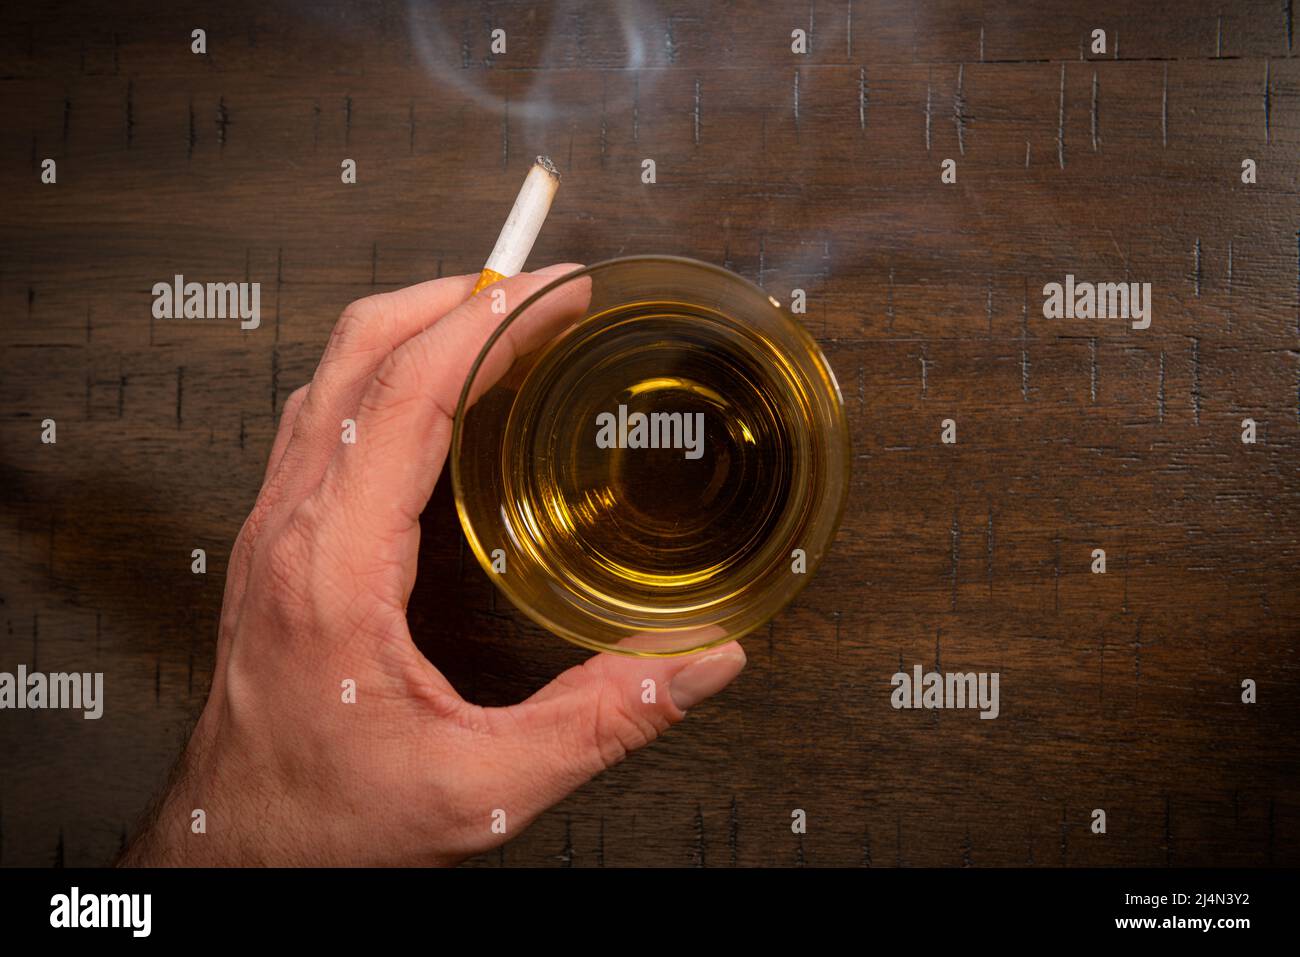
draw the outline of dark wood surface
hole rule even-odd
[[[104,864],[162,780],[208,687],[227,551],[254,497],[283,400],[310,376],[337,313],[358,295],[480,267],[532,155],[549,152],[566,177],[531,264],[666,251],[728,265],[786,301],[795,286],[808,290],[807,316],[844,388],[857,460],[847,515],[831,556],[798,602],[747,643],[751,665],[731,689],[479,865],[1268,865],[1300,862],[1297,722],[1300,524],[1300,79],[1290,2],[883,3],[572,3],[86,4],[6,11],[0,48],[0,370],[0,668],[104,670],[110,699],[100,722],[65,713],[0,712],[0,864]],[[583,656],[509,608],[466,553],[444,481],[430,507],[411,622],[424,649],[472,700],[516,701]],[[151,321],[151,285],[179,272],[192,279],[262,282],[263,327]],[[889,677],[914,666],[1001,672],[1001,716],[891,710]],[[1065,276],[1153,283],[1152,327],[1042,318],[1042,286]],[[189,574],[194,547],[208,549],[209,575]],[[489,31],[507,29],[508,54],[490,56]],[[790,53],[791,29],[809,31],[809,55]],[[38,442],[44,417],[58,420],[58,445]],[[1092,28],[1108,30],[1104,57],[1086,49]],[[941,419],[957,420],[958,445],[939,443]],[[58,185],[38,181],[43,158],[58,160]],[[190,53],[192,28],[207,29],[208,55]],[[357,160],[359,183],[340,184],[342,159]],[[958,160],[958,184],[939,182],[943,159]],[[1242,679],[1258,681],[1258,704],[1240,703]],[[641,184],[641,159],[656,159],[658,183]],[[1258,444],[1240,442],[1244,417],[1258,421]],[[1258,184],[1241,184],[1242,159],[1258,162]],[[1107,834],[1089,832],[1093,808],[1107,810]],[[808,812],[807,834],[790,832],[794,808]],[[1107,551],[1106,575],[1088,569],[1096,547]]]

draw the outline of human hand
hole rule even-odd
[[[312,380],[286,401],[260,494],[235,543],[228,571],[211,693],[175,773],[153,814],[121,858],[124,865],[447,865],[500,845],[591,777],[653,740],[689,709],[726,686],[745,665],[745,653],[733,642],[692,657],[654,659],[597,654],[515,706],[488,709],[467,703],[413,644],[405,611],[416,574],[420,517],[447,457],[455,405],[471,365],[498,321],[488,294],[469,298],[476,276],[447,278],[361,299],[343,312]],[[564,264],[504,280],[496,286],[515,304],[577,265]],[[649,677],[660,691],[654,703],[642,702],[642,682]],[[355,444],[340,442],[342,421],[355,420]],[[345,703],[343,686],[355,681],[355,703]],[[194,832],[197,810],[203,810],[204,833]],[[567,307],[558,295],[549,308]]]

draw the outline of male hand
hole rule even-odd
[[[745,654],[735,642],[690,657],[659,659],[596,655],[515,706],[488,709],[467,703],[413,645],[405,609],[416,575],[420,517],[446,460],[456,402],[475,358],[502,317],[492,312],[490,291],[469,299],[476,276],[451,277],[361,299],[343,312],[312,380],[287,399],[260,494],[235,543],[226,583],[212,690],[172,780],[153,814],[120,860],[125,865],[448,865],[501,844],[588,779],[650,742],[698,703],[725,687],[745,665]],[[576,265],[566,263],[497,283],[512,306]],[[641,700],[645,677],[667,691],[648,704]],[[356,443],[341,442],[344,419],[355,419]],[[355,703],[343,702],[343,682],[355,680]],[[193,828],[196,810],[204,811],[204,833]]]

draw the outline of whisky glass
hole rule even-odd
[[[841,519],[849,485],[851,458],[842,395],[825,357],[799,321],[763,290],[738,275],[704,262],[673,256],[633,256],[602,262],[562,276],[512,308],[475,360],[457,405],[450,453],[455,501],[464,532],[477,561],[516,607],[559,637],[594,650],[642,656],[684,655],[740,637],[766,623],[804,587],[829,549]]]

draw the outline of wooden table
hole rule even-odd
[[[845,393],[857,462],[847,514],[832,554],[798,602],[747,643],[751,664],[734,686],[660,741],[568,799],[483,865],[1082,865],[1297,864],[1300,820],[1297,725],[1300,523],[1300,68],[1290,2],[1034,4],[836,0],[795,4],[652,2],[618,4],[376,3],[108,5],[6,13],[0,85],[0,317],[0,669],[103,670],[111,700],[98,723],[70,714],[0,713],[0,864],[104,864],[159,785],[206,693],[228,549],[253,499],[284,398],[309,378],[337,313],[354,297],[480,266],[533,155],[551,154],[566,180],[531,263],[667,251],[726,265],[788,302],[795,287]],[[584,656],[509,609],[466,552],[444,482],[430,507],[411,621],[424,650],[472,700],[514,702]],[[152,285],[179,273],[199,281],[260,281],[263,325],[152,320]],[[942,671],[998,671],[1002,714],[890,708],[891,674],[918,665]],[[1152,283],[1152,323],[1043,318],[1043,286],[1065,279]],[[190,574],[191,549],[207,549],[208,575]],[[57,420],[57,446],[39,442],[44,418]],[[191,53],[191,29],[206,29],[207,54]],[[57,161],[57,184],[41,184],[43,159]],[[957,444],[940,442],[941,420],[957,423]],[[1242,703],[1242,679],[1257,681],[1258,703]],[[792,30],[807,31],[808,53],[792,53]],[[358,183],[341,183],[343,160],[356,160]],[[792,833],[792,810],[807,812],[807,834]],[[496,27],[506,30],[507,53],[489,51]],[[943,160],[956,160],[956,184],[940,182]],[[1106,53],[1092,53],[1092,30],[1106,30]]]

